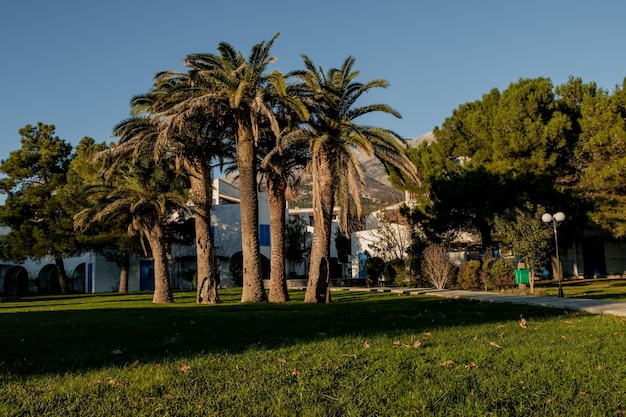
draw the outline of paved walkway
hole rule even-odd
[[[577,298],[536,296],[528,295],[503,294],[497,293],[459,290],[443,290],[419,288],[392,288],[388,287],[366,288],[358,288],[356,287],[344,288],[339,287],[332,290],[342,290],[380,292],[389,292],[401,294],[415,295],[424,294],[446,298],[468,299],[477,301],[522,304],[564,309],[578,311],[582,311],[594,314],[609,314],[617,316],[626,316],[626,302],[622,302],[611,300],[602,300]]]

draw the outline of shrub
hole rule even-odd
[[[396,286],[403,286],[407,285],[407,276],[408,274],[406,266],[405,261],[401,259],[395,259],[388,262],[386,266],[386,270],[385,274],[389,282]]]
[[[481,265],[479,261],[475,260],[469,260],[469,261],[462,263],[459,269],[457,276],[457,284],[461,289],[468,290],[475,290],[480,288],[481,281],[480,278],[480,273]]]
[[[376,285],[379,279],[383,274],[385,270],[385,263],[383,259],[379,257],[370,257],[366,259],[365,263],[366,281],[369,286]]]
[[[502,289],[514,287],[514,267],[512,261],[500,257],[493,260],[490,265],[489,272],[489,283],[490,288],[499,290]]]
[[[435,244],[427,247],[424,251],[422,266],[422,273],[435,288],[440,289],[444,289],[452,274],[454,268],[448,257],[446,246]]]

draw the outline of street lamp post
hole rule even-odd
[[[553,215],[546,213],[542,215],[542,221],[546,223],[552,223],[554,234],[555,243],[556,251],[557,269],[558,279],[558,297],[564,297],[561,282],[562,269],[559,257],[559,253],[557,231],[557,227],[561,222],[565,220],[565,216],[563,212],[558,212]]]

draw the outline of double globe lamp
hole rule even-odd
[[[563,212],[558,212],[553,215],[548,213],[542,214],[542,221],[548,224],[552,224],[553,228],[556,250],[557,274],[558,280],[558,297],[563,297],[563,292],[561,284],[561,266],[559,256],[558,242],[557,231],[557,227],[561,222],[565,220],[565,216]]]

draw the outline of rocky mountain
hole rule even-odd
[[[365,186],[363,187],[362,196],[365,200],[365,204],[369,206],[374,210],[384,206],[398,202],[404,199],[404,193],[397,190],[392,187],[389,181],[388,176],[382,164],[376,158],[360,153],[359,160],[362,164],[365,175]],[[310,181],[305,181],[299,191],[298,196],[290,205],[293,207],[310,207],[311,195],[311,186]],[[421,136],[407,141],[409,146],[417,146],[424,142],[431,142],[435,139],[432,131]]]

